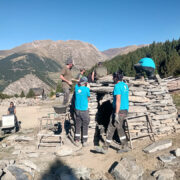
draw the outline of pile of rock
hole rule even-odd
[[[10,104],[10,102],[15,102],[13,103],[17,106],[15,107],[24,106],[34,106],[43,104],[48,103],[50,102],[48,101],[52,101],[48,98],[45,100],[40,99],[28,98],[22,97],[24,98],[17,97],[19,98],[13,97],[13,98],[5,99],[0,99],[0,106],[4,106],[8,107]]]
[[[139,81],[129,77],[125,77],[125,81],[126,81],[129,87],[129,112],[128,117],[134,117],[129,122],[129,128],[131,132],[131,137],[138,137],[147,134],[148,129],[147,128],[147,117],[142,115],[148,114],[149,118],[151,121],[152,127],[155,135],[169,134],[174,132],[180,129],[180,125],[178,125],[177,116],[177,110],[173,102],[171,95],[170,95],[167,87],[167,83],[165,80],[161,79],[157,76],[156,80],[151,80]],[[112,105],[107,103],[107,106],[105,112],[101,112],[102,107],[107,101],[112,102],[113,97],[112,95],[114,83],[108,78],[104,78],[96,83],[90,84],[91,88],[90,87],[91,93],[91,100],[89,104],[89,111],[91,122],[90,120],[89,131],[90,139],[94,135],[95,127],[99,123],[99,119],[101,119],[101,123],[107,118],[106,115],[107,111],[111,112]],[[136,118],[141,115],[143,117]]]

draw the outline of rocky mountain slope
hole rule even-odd
[[[32,74],[29,74],[25,76],[7,86],[4,90],[3,93],[10,95],[12,95],[16,94],[20,95],[23,90],[25,94],[27,94],[30,88],[41,88],[45,90],[45,93],[49,93],[50,92],[50,88],[47,84],[42,81],[36,76]]]
[[[108,49],[104,51],[101,52],[108,57],[110,59],[118,55],[129,54],[127,53],[132,52],[138,49],[139,48],[145,47],[149,45],[131,45],[133,46],[128,46],[121,48],[114,48]]]
[[[27,53],[16,53],[0,60],[0,91],[1,91],[7,86],[13,82],[23,77],[28,74],[35,74],[36,76],[47,84],[53,87],[54,83],[50,78],[49,79],[48,72],[59,72],[61,68],[61,66],[56,62],[48,58],[36,55],[37,54]]]
[[[32,53],[37,55],[41,57],[45,57],[54,60],[60,64],[60,65],[64,65],[68,57],[72,57],[77,68],[83,67],[88,68],[89,68],[96,64],[97,62],[106,60],[107,59],[106,55],[105,55],[99,51],[96,47],[91,44],[77,40],[72,40],[64,41],[60,40],[56,41],[48,40],[39,40],[28,43],[27,43],[20,46],[14,48],[10,50],[6,50],[0,51],[0,57],[5,57],[9,55],[11,55],[15,53],[24,53],[22,54],[28,53]]]

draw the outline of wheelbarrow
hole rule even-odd
[[[11,115],[4,115],[3,114],[2,119],[0,123],[0,131],[1,135],[4,135],[6,133],[13,133],[17,132],[20,128],[20,125],[17,120],[15,115],[13,114]]]

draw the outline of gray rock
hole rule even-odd
[[[26,160],[21,160],[19,163],[26,165],[26,166],[31,168],[39,172],[40,171],[36,164],[35,165],[32,161]]]
[[[35,138],[24,136],[17,136],[19,137],[15,138],[15,141],[33,141],[34,139]]]
[[[6,169],[3,170],[5,174],[1,177],[1,180],[16,180],[16,177],[12,175],[10,171],[6,168]]]
[[[19,135],[10,135],[10,136],[6,138],[6,140],[11,141],[15,140],[18,136]]]
[[[39,157],[39,154],[34,152],[35,153],[31,152],[33,153],[27,153],[26,155],[31,158],[35,158]]]
[[[145,106],[129,106],[129,112],[139,112],[137,113],[142,112],[146,112],[147,110]]]
[[[3,143],[2,144],[2,148],[8,147],[7,146],[7,144]]]
[[[2,176],[3,172],[2,168],[1,170],[0,168],[0,178]]]
[[[91,178],[91,174],[92,170],[88,168],[82,167],[84,168],[79,168],[73,169],[74,173],[78,179],[84,179],[87,180],[85,179],[90,180]]]
[[[142,168],[143,167],[138,166],[135,161],[127,158],[123,158],[118,164],[112,171],[111,174],[114,176],[115,180],[138,180],[143,177],[142,176],[144,172]]]
[[[17,179],[15,180],[31,180],[34,178],[31,176],[32,175],[22,169],[15,166],[9,166],[8,169],[11,174]]]
[[[9,163],[11,165],[15,164],[15,160],[10,160]]]
[[[180,148],[177,148],[174,152],[177,157],[180,157]]]
[[[142,103],[149,102],[149,99],[145,97],[135,96],[129,96],[129,101],[132,102],[137,102]]]
[[[55,156],[60,156],[61,157],[71,155],[77,150],[77,147],[74,147],[72,149],[72,146],[68,146],[64,145],[62,147],[58,148],[58,149],[55,154],[57,155]],[[79,148],[83,147],[81,146],[82,147],[78,147]]]
[[[158,157],[161,161],[165,163],[169,163],[170,162],[176,158],[174,155],[162,155]]]
[[[170,169],[162,169],[157,171],[152,175],[158,179],[156,180],[173,180],[173,179],[175,175],[174,171],[173,171]]]
[[[3,169],[7,166],[9,165],[9,160],[0,160],[0,168]]]
[[[12,155],[18,155],[22,152],[20,150],[17,150],[13,151]]]
[[[144,97],[145,96],[147,92],[143,91],[134,91],[132,94],[135,96],[140,96]]]
[[[147,153],[152,153],[157,151],[166,149],[172,146],[172,140],[161,140],[157,142],[155,142],[152,144],[146,147],[143,151]]]

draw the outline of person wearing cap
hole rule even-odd
[[[66,105],[69,101],[70,88],[72,84],[72,75],[71,70],[73,66],[73,62],[71,58],[69,58],[68,60],[67,58],[66,66],[62,69],[61,73],[60,78],[62,81],[62,87],[64,95],[64,99],[63,104]]]
[[[82,129],[82,140],[83,146],[85,146],[87,145],[88,133],[88,128],[90,117],[89,119],[88,102],[90,98],[90,90],[87,86],[87,82],[88,80],[84,75],[80,80],[78,84],[76,84],[75,89],[75,112],[76,116],[75,121],[75,142],[77,146],[80,146],[81,144],[81,127]]]
[[[140,76],[143,80],[143,72],[145,72],[148,78],[149,79],[153,79],[154,77],[155,68],[156,68],[155,64],[152,58],[146,57],[141,59],[140,59],[138,63],[134,65],[134,67],[136,71],[136,78],[140,78]]]
[[[124,122],[126,117],[127,117],[129,106],[129,90],[128,85],[124,82],[123,81],[123,74],[120,72],[118,72],[113,74],[113,79],[115,83],[115,84],[113,92],[113,112],[111,116],[107,131],[105,144],[104,144],[102,148],[101,147],[97,147],[96,151],[100,152],[101,153],[106,153],[111,143],[115,130],[117,129],[118,134],[122,147],[122,149],[118,150],[118,153],[123,152],[125,152],[129,150],[128,145],[128,143],[124,128]]]

